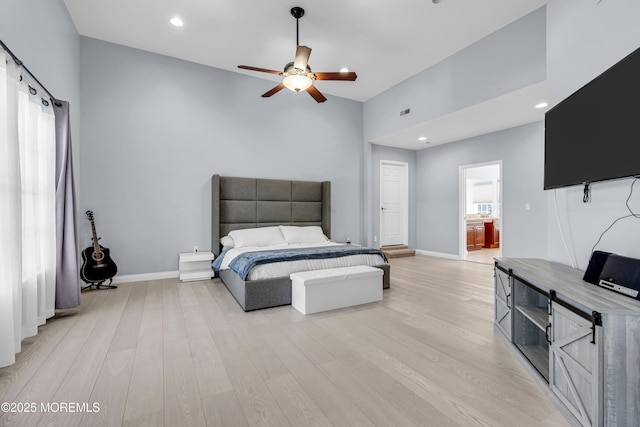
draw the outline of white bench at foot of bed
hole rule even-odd
[[[294,273],[290,275],[292,283],[292,306],[303,314],[309,314],[382,300],[383,294],[383,269],[367,266],[353,266]]]

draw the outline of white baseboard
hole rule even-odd
[[[121,283],[145,281],[175,278],[179,278],[179,271],[174,271],[148,273],[125,275],[118,275],[114,277],[113,282],[114,284]],[[416,254],[456,260],[462,259],[457,255],[428,251],[417,249]]]
[[[174,278],[179,278],[179,271],[174,271],[148,273],[125,275],[118,275],[114,277],[113,282],[114,284],[131,282],[135,282],[155,280]],[[456,260],[462,259],[457,255],[421,250],[416,248],[416,254]]]
[[[166,272],[146,273],[140,274],[122,275],[118,275],[114,277],[113,282],[114,284],[121,283],[134,282],[156,280],[164,279],[175,278],[179,277],[179,271],[168,271]]]
[[[416,250],[416,254],[430,256],[449,259],[456,260],[461,260],[460,256],[452,254],[435,252],[417,249]]]

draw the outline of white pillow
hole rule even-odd
[[[267,227],[246,229],[236,230],[229,232],[229,236],[233,239],[234,245],[236,248],[252,246],[266,246],[287,244],[286,243],[279,228],[274,226],[275,227]]]
[[[222,244],[223,248],[232,247],[236,246],[235,245],[233,238],[228,235],[226,236],[225,236],[220,239],[220,243]]]
[[[322,230],[320,226],[307,226],[303,227],[291,226],[282,226],[281,224],[280,229],[284,238],[287,243],[318,243],[325,242],[329,240]]]

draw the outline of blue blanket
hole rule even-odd
[[[215,272],[219,272],[223,261],[226,254],[231,248],[225,248],[215,259],[212,263],[212,267]]]
[[[280,249],[263,251],[247,252],[238,256],[229,264],[229,268],[235,272],[245,281],[250,269],[257,265],[276,262],[300,260],[305,259],[315,259],[338,258],[352,255],[369,254],[380,255],[386,262],[386,258],[383,252],[378,249],[356,246],[347,245],[343,246],[336,246],[312,248]],[[221,262],[216,266],[214,261],[214,269],[219,269]],[[222,260],[224,252],[217,258]]]

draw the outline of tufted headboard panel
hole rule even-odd
[[[319,182],[218,176],[217,174],[212,176],[212,252],[217,256],[220,252],[220,238],[235,229],[253,228],[280,225],[308,226],[312,225],[321,226],[326,236],[331,238],[331,181]]]

